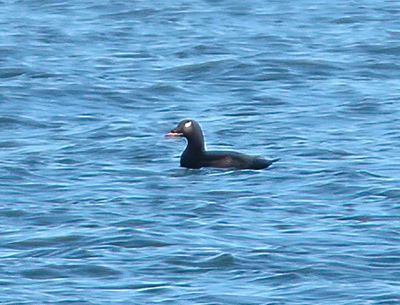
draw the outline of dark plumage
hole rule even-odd
[[[206,151],[205,148],[204,138],[202,130],[199,124],[194,120],[188,120],[188,119],[180,122],[177,127],[167,134],[168,137],[185,137],[188,143],[186,148],[182,154],[180,160],[180,165],[183,167],[197,169],[203,167],[231,168],[242,169],[257,169],[257,170],[266,168],[278,159],[273,160],[269,160],[256,156],[251,156],[236,152],[224,151]]]

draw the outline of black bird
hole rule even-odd
[[[187,140],[187,146],[180,158],[180,166],[188,168],[197,169],[203,167],[231,168],[240,169],[255,169],[257,170],[266,168],[279,159],[267,160],[261,157],[255,156],[251,156],[236,152],[224,151],[206,151],[205,146],[203,133],[199,123],[194,120],[187,119],[180,122],[177,127],[169,132],[166,136],[169,137],[185,137]]]

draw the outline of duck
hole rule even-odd
[[[280,159],[275,159],[269,160],[259,156],[254,156],[232,151],[208,151],[205,147],[205,141],[202,129],[199,123],[192,119],[186,119],[179,122],[176,128],[173,129],[165,135],[169,138],[186,138],[187,142],[187,145],[180,158],[180,166],[191,169],[199,169],[203,167],[225,168],[234,169],[248,169],[259,170],[268,168],[270,165],[279,160]]]

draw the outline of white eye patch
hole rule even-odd
[[[188,123],[187,121],[184,125],[185,128],[188,128],[192,126],[192,122],[190,120]]]

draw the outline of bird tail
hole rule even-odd
[[[256,169],[263,169],[269,167],[272,163],[276,162],[281,159],[278,158],[270,160],[265,159],[261,158],[258,158],[254,160],[253,164],[253,168]]]

